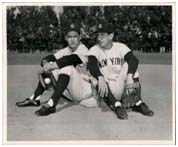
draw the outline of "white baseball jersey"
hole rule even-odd
[[[58,52],[54,54],[54,55],[56,59],[60,59],[61,57],[73,54],[76,54],[80,56],[80,55],[84,55],[85,56],[87,54],[88,50],[88,48],[83,44],[81,42],[77,49],[73,52],[72,51],[69,47],[67,47],[58,51]]]
[[[67,47],[58,51],[58,52],[54,54],[55,58],[58,59],[63,58],[61,57],[73,54],[76,54],[80,57],[83,62],[83,63],[87,62],[82,60],[88,60],[84,58],[86,55],[88,51],[88,49],[84,44],[80,43],[77,49],[73,52],[72,52],[71,48]],[[83,71],[83,74],[86,73],[86,67],[82,66],[84,65],[82,64],[79,65],[75,68],[79,71]],[[67,74],[66,72],[65,74]]]
[[[111,90],[113,94],[117,100],[120,100],[124,89],[126,76],[128,68],[128,66],[126,62],[124,60],[124,56],[130,51],[131,51],[127,46],[121,43],[119,43],[113,42],[113,46],[108,50],[103,49],[98,45],[93,46],[89,51],[87,55],[92,55],[96,57],[99,62],[100,70],[103,75],[105,79],[108,83]]]
[[[121,71],[122,65],[123,65],[125,61],[124,60],[124,56],[130,51],[131,51],[127,46],[121,43],[113,42],[113,45],[111,49],[107,50],[103,49],[98,45],[93,46],[93,47],[89,50],[88,55],[92,55],[96,57],[99,62],[100,66],[100,70],[103,75],[104,75],[105,79],[114,80],[117,78]]]

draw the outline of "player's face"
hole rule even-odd
[[[80,36],[78,32],[74,31],[71,31],[67,33],[66,36],[67,37],[65,37],[69,47],[73,50],[75,50],[78,46],[80,43]]]
[[[98,42],[99,46],[105,49],[109,49],[107,48],[111,45],[109,44],[112,44],[112,40],[113,36],[112,34],[104,33],[98,33]]]

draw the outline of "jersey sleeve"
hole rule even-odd
[[[91,48],[90,49],[87,54],[87,56],[95,56],[98,60],[99,58],[99,49],[95,46]]]
[[[131,49],[125,45],[123,43],[121,46],[121,54],[123,59],[127,53],[131,51]]]
[[[81,44],[78,49],[74,52],[71,54],[75,54],[78,55],[78,56],[84,65],[85,64],[88,62],[87,52],[88,54],[88,48],[83,44]]]
[[[81,44],[78,49],[74,52],[71,54],[74,54],[86,56],[88,52],[88,48],[83,44]]]
[[[54,55],[57,60],[64,56],[65,54],[64,53],[64,49],[63,49],[61,50],[60,50],[54,54]]]

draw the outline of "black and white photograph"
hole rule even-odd
[[[3,68],[3,96],[3,144],[26,144],[26,145],[38,143],[47,144],[75,144],[79,143],[84,144],[168,144],[175,145],[175,106],[175,34],[175,3],[119,3],[114,3],[109,3],[43,3],[3,3],[3,41]]]

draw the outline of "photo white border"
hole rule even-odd
[[[82,6],[86,6],[90,5],[94,6],[101,5],[105,6],[109,4],[109,5],[113,6],[116,5],[129,6],[140,5],[158,6],[156,5],[172,6],[173,13],[172,26],[172,33],[173,37],[172,44],[173,42],[172,57],[172,102],[173,118],[172,116],[173,122],[175,121],[175,101],[176,103],[175,96],[176,98],[175,92],[176,80],[175,82],[176,77],[175,72],[176,74],[176,63],[175,65],[176,57],[176,32],[175,34],[176,28],[176,4],[174,1],[164,2],[164,0],[161,2],[153,1],[155,2],[137,2],[132,1],[120,2],[111,1],[105,2],[85,2],[81,1],[77,3],[75,2],[44,2],[27,1],[27,2],[16,0],[18,1],[11,1],[7,0],[7,1],[2,3],[2,41],[2,64],[1,62],[2,68],[2,76],[1,76],[3,80],[2,83],[2,109],[3,113],[2,117],[3,127],[3,135],[2,133],[3,144],[10,145],[14,144],[33,145],[47,145],[66,144],[70,145],[77,144],[84,145],[88,144],[92,145],[96,144],[100,145],[123,144],[121,145],[136,144],[134,145],[142,144],[142,145],[149,142],[149,145],[164,144],[164,145],[169,144],[175,144],[175,133],[176,135],[175,125],[177,124],[173,123],[173,139],[171,142],[170,140],[166,141],[167,140],[161,141],[152,141],[148,140],[144,141],[143,140],[139,141],[131,141],[133,140],[127,141],[90,141],[92,140],[86,141],[34,141],[7,141],[7,88],[7,49],[6,42],[7,38],[3,36],[6,36],[6,6],[12,6],[19,5],[23,6],[28,5],[32,6],[41,5],[49,5],[68,6],[70,5],[75,6],[79,5]]]

